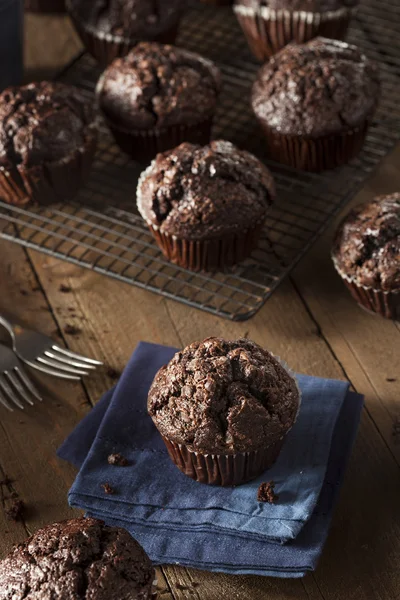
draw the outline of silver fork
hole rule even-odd
[[[12,412],[15,406],[23,410],[26,404],[33,405],[35,400],[42,401],[41,396],[29,378],[16,354],[9,348],[0,343],[0,404]]]
[[[100,361],[88,358],[60,347],[56,345],[52,339],[47,336],[23,327],[16,323],[14,323],[0,315],[0,325],[3,326],[10,336],[13,350],[18,357],[26,364],[35,369],[47,374],[64,379],[77,380],[88,374],[102,364]]]

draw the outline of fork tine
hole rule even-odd
[[[53,344],[52,349],[71,358],[83,361],[84,362],[94,365],[99,366],[103,365],[104,364],[100,361],[86,357],[82,355],[76,353],[57,346],[58,345],[54,345]]]
[[[42,398],[38,391],[30,379],[27,375],[25,371],[22,367],[15,367],[14,371],[15,371],[20,379],[26,387],[36,399],[42,402]]]
[[[96,369],[96,366],[89,363],[77,362],[79,361],[72,360],[68,358],[63,355],[57,355],[56,353],[49,351],[45,351],[44,354],[48,357],[57,361],[58,361],[63,364],[75,367],[82,369]]]
[[[44,356],[40,356],[35,360],[49,367],[72,375],[83,376],[88,375],[87,371],[80,370],[74,367],[70,367],[59,362],[50,359],[42,357]]]
[[[29,397],[24,388],[21,384],[20,381],[14,373],[10,371],[6,373],[6,376],[14,388],[25,401],[32,406],[34,404],[31,398]]]
[[[14,410],[8,402],[2,393],[0,391],[0,404],[2,405],[11,412],[14,412]]]
[[[71,375],[61,371],[46,367],[40,363],[36,361],[34,362],[25,360],[25,363],[32,368],[44,373],[58,378],[70,380],[78,381],[82,378],[79,376]]]
[[[0,389],[3,393],[7,400],[11,402],[21,409],[24,410],[24,406],[21,402],[17,397],[6,380],[4,376],[6,374],[10,374],[6,372],[1,376],[0,377]]]

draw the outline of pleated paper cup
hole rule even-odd
[[[154,41],[165,44],[174,44],[178,33],[181,15],[177,18],[176,22],[172,24],[170,28],[156,35],[150,39],[149,37],[125,37],[103,32],[90,25],[83,22],[76,10],[74,6],[74,0],[65,0],[67,9],[77,32],[81,39],[83,44],[88,52],[97,60],[100,65],[105,66],[109,65],[115,58],[126,56],[140,41]]]
[[[385,291],[358,284],[355,279],[345,274],[339,267],[336,259],[332,255],[332,259],[336,270],[349,290],[352,296],[361,307],[371,313],[377,314],[385,318],[393,320],[400,321],[400,290]]]
[[[30,12],[38,13],[51,14],[58,14],[66,12],[65,0],[25,0],[25,9]]]
[[[359,154],[363,146],[367,133],[369,125],[368,121],[358,127],[334,134],[313,138],[302,136],[293,136],[282,134],[270,128],[260,121],[266,142],[266,155],[272,160],[300,170],[316,172],[335,168],[347,163]]]
[[[244,6],[237,2],[234,7],[234,11],[248,42],[250,49],[256,58],[263,62],[291,42],[304,43],[318,36],[341,40],[345,39],[349,24],[355,9],[343,8],[333,11],[327,11],[319,13],[304,11],[291,11],[284,9],[275,10],[262,5],[257,8]]]
[[[30,203],[38,205],[46,205],[72,199],[88,179],[93,161],[97,145],[97,130],[94,125],[89,130],[85,144],[67,157],[61,160],[28,167],[17,165],[9,169],[0,167],[0,198],[7,203],[18,206],[22,206]]]

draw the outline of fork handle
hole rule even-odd
[[[0,315],[0,326],[2,326],[8,333],[11,340],[12,345],[14,352],[16,349],[16,339],[14,331],[14,326],[17,326],[17,324],[12,322],[12,321],[5,318],[4,315]]]

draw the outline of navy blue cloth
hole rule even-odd
[[[170,461],[163,443],[146,410],[147,391],[157,369],[171,358],[175,349],[144,343],[140,343],[116,388],[105,395],[88,416],[82,421],[60,449],[58,455],[81,468],[69,494],[70,505],[85,509],[87,513],[126,528],[140,541],[155,563],[176,563],[210,570],[234,573],[252,573],[296,577],[314,569],[328,531],[333,505],[358,423],[363,397],[348,392],[348,383],[297,375],[302,395],[302,405],[297,421],[289,435],[276,465],[256,481],[234,488],[221,488],[202,485],[184,476]],[[276,481],[276,491],[280,497],[276,505],[257,503],[256,494],[259,483],[267,478]],[[111,452],[120,452],[131,462],[128,468],[108,466],[107,458]],[[116,491],[116,495],[106,495],[100,486],[107,481]]]
[[[22,79],[23,65],[23,0],[0,0],[0,91],[2,91],[5,87],[20,84]]]

